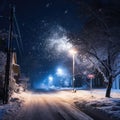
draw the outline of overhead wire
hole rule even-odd
[[[22,42],[21,32],[20,32],[19,26],[15,14],[13,16],[14,16],[15,24],[16,25],[16,28],[18,33],[19,41],[18,41],[18,39],[16,39],[17,40],[17,44],[19,44],[19,47],[21,49],[21,54],[23,54],[24,53],[23,42]],[[20,42],[19,42],[20,41]]]
[[[18,37],[16,36],[17,34],[14,26],[13,30],[14,28],[15,37],[18,49],[18,50],[20,54],[20,56],[22,56],[22,52],[20,48]]]

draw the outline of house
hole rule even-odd
[[[17,91],[17,90],[19,86],[17,83],[18,80],[20,76],[20,67],[17,63],[17,57],[15,52],[14,52],[12,53],[11,54],[11,59],[10,70],[10,74],[9,85],[10,95],[11,95],[13,91]]]
[[[20,76],[20,67],[17,63],[17,57],[15,52],[13,52],[12,55],[11,68],[11,73],[14,78],[16,81],[17,83]]]
[[[20,67],[17,63],[17,57],[15,52],[13,52],[12,57],[12,62],[11,66],[12,70],[11,69],[11,74],[13,78],[14,81],[15,79],[15,82],[19,85],[17,86],[21,87],[22,90],[22,87],[25,91],[29,86],[28,87],[29,83],[29,78],[25,76],[25,75],[20,73]]]

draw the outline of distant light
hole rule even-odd
[[[58,68],[56,73],[58,76],[62,76],[64,74],[62,69],[60,68]]]
[[[49,82],[52,82],[53,81],[53,77],[50,75],[48,79],[49,79]]]

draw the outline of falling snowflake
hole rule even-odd
[[[40,22],[45,23],[45,20],[43,20]]]
[[[50,3],[47,3],[46,5],[47,9],[50,5]]]
[[[50,38],[48,38],[48,45],[50,46],[47,46],[51,49],[56,49],[54,50],[58,52],[57,53],[67,52],[71,49],[73,45],[69,42],[69,38],[67,37],[66,32],[63,28],[59,26],[58,28],[59,29],[54,31],[53,29],[54,33],[53,31],[52,34]]]
[[[66,10],[65,9],[64,14],[67,14],[68,12],[68,10]]]

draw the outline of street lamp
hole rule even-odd
[[[73,92],[76,92],[74,84],[75,78],[74,73],[75,75],[75,56],[77,53],[76,49],[72,49],[68,52],[72,55],[73,59],[73,75],[72,80]]]
[[[49,79],[49,82],[53,81],[53,77],[50,75],[48,79]]]
[[[63,76],[64,74],[62,69],[60,68],[58,68],[56,74],[59,76]]]

